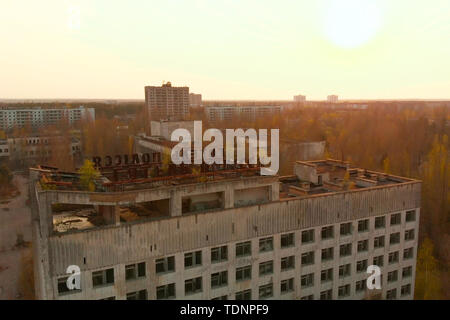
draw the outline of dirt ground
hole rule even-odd
[[[25,176],[18,174],[14,174],[14,182],[20,192],[19,195],[11,199],[2,199],[0,202],[0,300],[11,299],[20,299],[22,295],[18,286],[21,267],[20,263],[22,255],[26,254],[30,254],[30,248],[18,247],[16,245],[18,235],[23,235],[23,240],[27,242],[31,242],[31,212],[26,203],[28,198],[28,180]]]

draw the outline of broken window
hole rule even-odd
[[[251,265],[248,265],[248,266],[237,268],[236,269],[236,282],[247,280],[250,280],[251,278]]]
[[[259,298],[261,299],[268,298],[273,296],[273,283],[265,285],[259,287]]]
[[[259,251],[261,252],[265,252],[272,251],[273,249],[273,237],[266,237],[268,238],[263,238],[259,240]]]
[[[321,231],[321,236],[322,240],[327,239],[333,238],[334,236],[334,227],[332,226],[326,226],[328,227],[323,227]]]
[[[195,293],[202,292],[202,277],[198,277],[196,278],[185,280],[185,295],[193,294]]]
[[[156,273],[159,274],[159,273],[174,272],[175,270],[175,261],[174,256],[169,256],[171,257],[167,257],[159,259],[158,258],[155,262],[156,266]]]
[[[340,235],[343,236],[347,235],[351,235],[352,230],[352,223],[348,222],[350,223],[344,223],[340,225]]]
[[[184,260],[185,268],[200,266],[202,265],[202,251],[199,250],[194,252],[186,253],[185,256]]]
[[[245,242],[239,243],[236,244],[236,257],[240,257],[249,256],[251,255],[251,242],[249,241]]]
[[[111,268],[109,269],[97,271],[92,273],[92,277],[93,287],[96,287],[109,284],[113,284],[114,282],[114,270],[115,269]]]
[[[217,273],[211,274],[211,288],[214,288],[222,286],[226,286],[228,283],[228,273],[227,271],[223,271]]]
[[[285,234],[281,235],[281,248],[285,248],[289,247],[294,246],[294,233],[288,233],[290,234]]]
[[[302,244],[309,243],[315,242],[314,241],[314,229],[310,229],[312,230],[308,230],[302,231]]]
[[[273,261],[268,261],[259,264],[259,275],[261,276],[274,273],[273,272]]]
[[[281,260],[281,271],[284,271],[289,270],[295,268],[295,256],[291,256],[287,257],[283,257]]]
[[[227,246],[222,246],[220,247],[212,248],[211,251],[211,262],[213,263],[217,262],[226,261],[227,259]]]
[[[135,292],[127,293],[126,298],[128,300],[147,300],[147,290],[140,290]]]
[[[126,280],[130,280],[135,279],[146,276],[145,263],[146,262],[142,262],[142,263],[126,265],[125,268],[125,270]]]
[[[175,283],[171,283],[171,284],[164,285],[162,286],[158,286],[156,291],[158,300],[165,299],[169,299],[174,298],[176,297],[175,288]]]
[[[303,265],[314,264],[314,251],[310,251],[310,252],[303,253],[301,257],[301,264]]]

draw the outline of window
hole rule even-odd
[[[249,241],[245,242],[239,243],[236,244],[236,257],[241,257],[250,256],[251,254],[251,242]]]
[[[406,248],[408,249],[404,249],[403,259],[405,260],[408,259],[412,259],[413,257],[413,248]]]
[[[303,231],[302,232],[302,243],[313,243],[314,241],[314,229],[309,230]]]
[[[259,297],[260,299],[269,298],[273,296],[273,283],[265,285],[259,287]]]
[[[165,299],[169,299],[174,298],[176,297],[175,292],[175,283],[171,283],[166,285],[157,287],[156,292],[157,290],[157,298],[158,300]]]
[[[171,257],[167,257],[159,259],[158,259],[155,261],[156,265],[156,272],[157,274],[161,273],[170,272],[174,272],[175,270],[175,261],[174,256],[169,256]]]
[[[295,257],[293,256],[288,256],[290,257],[285,257],[281,259],[281,271],[284,271],[289,270],[295,268]]]
[[[309,295],[305,296],[303,296],[299,299],[304,300],[314,300],[314,295]]]
[[[281,294],[290,292],[294,291],[294,278],[289,278],[291,279],[283,280],[282,279],[281,284],[280,288]]]
[[[413,240],[414,238],[414,229],[409,229],[411,230],[406,230],[405,233],[405,241]]]
[[[268,238],[263,238],[259,240],[259,251],[261,252],[265,252],[272,251],[273,249],[273,237],[266,237]]]
[[[294,246],[294,233],[288,233],[290,234],[285,234],[281,235],[281,248],[285,248],[289,247]]]
[[[227,285],[228,281],[228,273],[227,271],[223,271],[217,273],[211,274],[211,288],[214,288],[223,286]]]
[[[362,241],[358,241],[357,246],[357,251],[360,252],[368,251],[369,244],[368,240],[360,240]]]
[[[368,264],[368,260],[366,259],[358,261],[357,262],[356,267],[356,271],[359,272],[366,272]]]
[[[344,244],[340,246],[340,257],[347,256],[351,255],[352,251],[352,244],[350,243],[348,244]]]
[[[395,289],[391,289],[393,290],[388,290],[386,293],[386,298],[387,300],[391,300],[396,299],[397,295],[397,290]]]
[[[321,230],[321,236],[322,240],[327,239],[333,238],[334,237],[334,233],[333,226],[329,226],[327,227],[323,227]]]
[[[351,264],[344,264],[346,265],[341,265],[339,268],[339,277],[341,278],[345,277],[350,276],[351,272]]]
[[[220,247],[212,248],[211,251],[211,262],[214,263],[224,261],[228,260],[227,259],[227,246],[222,246]]]
[[[358,232],[365,232],[369,230],[369,219],[365,219],[363,220],[359,220],[358,223]]]
[[[388,272],[388,282],[394,282],[398,280],[398,271],[396,270],[394,271]]]
[[[273,272],[273,261],[268,261],[259,264],[259,275],[261,276],[274,273]]]
[[[247,280],[250,280],[251,278],[251,265],[248,265],[248,266],[237,268],[236,269],[236,282]]]
[[[389,264],[395,263],[399,261],[399,252],[397,251],[395,252],[393,252],[389,253],[388,260]]]
[[[109,284],[113,284],[114,282],[114,270],[115,269],[111,268],[109,269],[93,272],[92,275],[93,287],[96,287]]]
[[[339,286],[338,291],[338,295],[340,298],[345,297],[350,295],[350,284],[346,284],[348,285]]]
[[[195,293],[202,292],[202,277],[198,277],[196,278],[185,280],[185,295],[193,294]]]
[[[385,226],[385,217],[383,216],[379,217],[376,217],[375,220],[375,228],[377,229],[386,227]]]
[[[374,257],[373,260],[373,265],[380,266],[378,267],[383,266],[384,260],[384,256],[382,255],[380,256]]]
[[[415,221],[415,210],[410,210],[412,211],[407,211],[406,214],[406,222],[410,222]]]
[[[410,295],[411,293],[411,284],[408,284],[401,287],[401,296]]]
[[[340,225],[340,235],[343,236],[347,235],[351,235],[351,233],[352,223],[344,223]]]
[[[322,261],[325,261],[332,260],[334,256],[334,249],[335,248],[332,247],[328,248],[322,249],[321,253],[321,257]]]
[[[251,300],[251,291],[249,288],[248,290],[240,291],[241,292],[236,292],[235,297],[236,300]]]
[[[366,286],[366,281],[364,280],[359,280],[361,281],[357,281],[355,287],[355,292],[360,292],[365,290]]]
[[[310,287],[314,285],[314,274],[312,273],[304,275],[301,276],[301,288],[305,288]]]
[[[135,292],[127,293],[126,298],[128,300],[147,300],[147,290],[140,290]]]
[[[406,267],[402,269],[402,278],[407,278],[412,276],[412,267],[410,266],[408,267]]]
[[[374,240],[374,246],[375,250],[376,248],[380,248],[384,247],[384,241],[385,237],[383,236],[378,236],[380,237],[375,237]]]
[[[390,234],[390,242],[391,246],[393,244],[398,244],[400,241],[400,232],[396,232],[398,233],[394,233]]]
[[[126,280],[130,280],[135,279],[146,276],[145,263],[146,262],[142,262],[142,263],[127,265],[125,266],[125,270]]]
[[[301,257],[301,264],[303,265],[314,264],[314,251],[310,251],[310,252],[303,253]]]
[[[334,280],[333,279],[333,270],[331,267],[330,269],[322,270],[321,273],[321,283]]]
[[[392,214],[390,220],[390,225],[397,225],[401,224],[401,213],[395,213],[397,214]]]
[[[75,289],[71,290],[67,287],[67,283],[68,275],[67,277],[59,278],[58,281],[58,293],[59,295],[70,292],[73,293],[77,292],[81,292],[81,290],[79,289]]]
[[[331,300],[332,298],[332,289],[324,291],[323,290],[320,294],[320,300]]]
[[[184,262],[185,268],[200,266],[202,265],[202,251],[196,251],[194,252],[186,253],[184,258]]]

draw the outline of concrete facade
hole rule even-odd
[[[38,299],[132,299],[135,293],[146,293],[140,298],[211,299],[263,298],[274,299],[362,299],[366,297],[365,280],[368,276],[364,270],[357,271],[359,261],[367,260],[367,265],[373,264],[375,257],[383,257],[382,274],[382,298],[413,299],[414,287],[421,185],[420,181],[391,177],[393,182],[365,188],[280,198],[282,186],[278,177],[252,177],[174,186],[163,186],[159,188],[115,193],[42,190],[37,181],[37,172],[30,171],[34,181],[30,184],[33,220],[33,232],[35,259],[36,294]],[[56,234],[52,228],[52,207],[54,203],[86,204],[110,207],[113,222],[107,226]],[[118,221],[117,206],[153,201],[167,198],[170,203],[167,217],[126,223]],[[193,212],[183,212],[183,199],[190,197],[192,203],[206,194],[219,194],[218,208]],[[81,290],[58,293],[58,280],[67,277],[66,270],[69,265],[78,265],[81,269]],[[113,269],[113,282],[93,287],[95,271]],[[140,264],[145,275],[132,280],[126,280],[126,270],[133,264]],[[317,180],[318,173],[308,168],[296,168],[303,181],[308,179]],[[186,268],[185,264],[197,251],[201,251],[201,263]],[[323,249],[333,248],[333,258],[322,260]],[[325,227],[333,227],[331,238],[321,239]],[[329,269],[333,279],[321,280],[323,272]],[[237,276],[247,267],[251,278]],[[360,250],[360,241],[367,241],[367,249]],[[159,273],[165,260],[168,269]],[[247,251],[239,256],[244,242]],[[362,280],[364,284],[363,290],[356,290]],[[348,228],[349,233],[341,231],[345,223]],[[359,230],[359,224],[367,226],[367,230]],[[380,226],[380,217],[384,217],[384,226]],[[201,289],[191,290],[200,283]],[[379,237],[385,237],[381,247]],[[250,200],[243,203],[237,198]],[[251,292],[249,297],[242,292]],[[218,261],[211,261],[219,256]]]

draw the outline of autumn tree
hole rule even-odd
[[[433,252],[434,246],[432,241],[427,236],[418,250],[416,273],[415,294],[415,298],[421,300],[428,300],[439,299],[441,296],[441,281],[436,258],[434,257]]]
[[[89,160],[85,160],[84,165],[80,168],[78,173],[80,174],[80,184],[83,189],[89,191],[95,191],[95,181],[100,175],[100,174],[94,167],[93,162]]]

